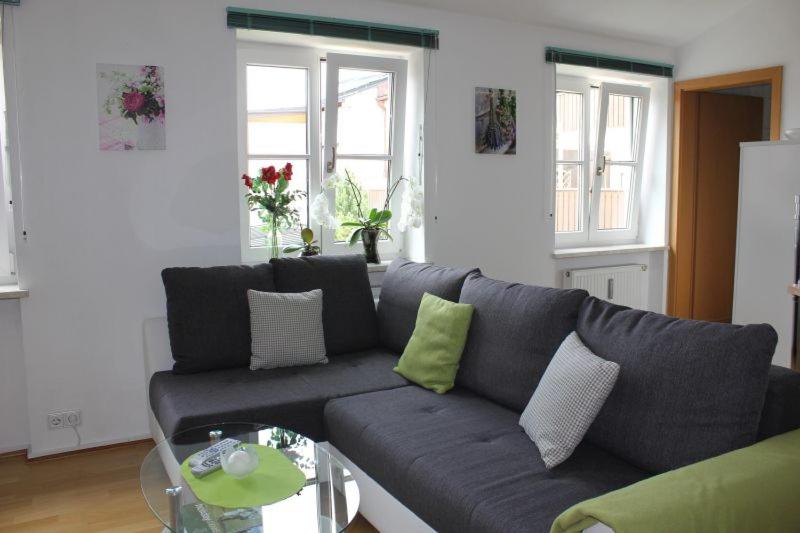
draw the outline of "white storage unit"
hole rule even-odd
[[[777,330],[779,338],[773,362],[782,366],[790,366],[794,324],[794,303],[787,291],[789,285],[794,282],[797,232],[796,195],[800,195],[800,143],[786,141],[742,143],[741,148],[736,262],[734,283],[733,322],[738,324],[769,323]]]

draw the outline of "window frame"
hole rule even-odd
[[[387,186],[403,175],[405,136],[405,116],[408,62],[404,59],[380,56],[371,56],[337,53],[327,53],[325,57],[326,65],[326,103],[328,94],[336,94],[338,100],[338,68],[359,69],[393,73],[391,128],[389,136],[389,149],[387,155],[346,154],[333,152],[338,131],[338,107],[326,105],[325,114],[325,144],[322,148],[323,158],[323,174],[328,176],[331,162],[336,172],[342,170],[336,166],[336,161],[349,159],[389,162],[389,174]],[[321,244],[324,253],[335,255],[353,253],[354,247],[349,246],[347,241],[335,241],[335,230],[323,228],[321,235]],[[401,237],[396,240],[383,239],[379,243],[379,251],[384,256],[384,260],[396,257],[402,248]],[[389,223],[389,232],[395,236],[402,236],[398,229],[398,216],[393,216]],[[400,193],[391,199],[389,209],[399,215],[401,202]],[[335,215],[335,189],[327,192],[330,212]]]
[[[583,125],[581,154],[583,174],[582,207],[582,226],[579,232],[558,232],[554,229],[556,249],[586,246],[599,246],[637,243],[639,236],[639,214],[641,202],[641,187],[643,175],[645,147],[647,143],[647,126],[649,111],[650,88],[642,85],[600,82],[592,78],[557,74],[555,103],[559,92],[583,93]],[[628,228],[603,230],[599,229],[599,216],[600,196],[603,175],[596,172],[605,166],[602,147],[605,141],[609,98],[612,94],[642,98],[635,151],[635,161],[611,162],[617,165],[631,166],[633,170],[629,207],[630,224]],[[592,159],[591,102],[591,90],[598,87],[598,107],[596,121],[597,132],[594,159]],[[557,159],[557,142],[556,125],[558,120],[556,107],[554,115],[553,171],[553,199],[557,194],[556,186],[557,164],[576,162]],[[555,205],[552,213],[556,216]]]
[[[591,134],[590,130],[591,118],[591,80],[569,76],[561,76],[558,80],[555,102],[557,107],[558,93],[563,92],[581,94],[583,107],[582,112],[581,159],[582,176],[581,201],[581,223],[579,231],[571,232],[555,232],[557,248],[589,244],[588,227],[591,220],[591,209],[590,176],[592,168],[591,159]],[[558,159],[556,124],[558,119],[556,107],[554,130],[554,141],[553,152],[554,156],[553,179],[553,197],[557,198],[556,179],[556,170],[559,164],[576,164],[575,161]],[[553,211],[555,217],[555,207]]]
[[[314,50],[273,45],[265,46],[249,46],[239,43],[237,49],[238,151],[238,162],[240,175],[248,172],[248,162],[252,159],[307,160],[308,196],[305,201],[309,204],[320,191],[320,169],[319,110],[315,102],[319,102],[319,69],[314,67],[318,60],[318,53]],[[301,68],[307,70],[307,131],[306,154],[250,154],[248,149],[247,110],[247,67],[250,65],[291,68]],[[240,242],[242,262],[264,262],[268,257],[268,247],[250,247],[250,210],[245,197],[247,190],[241,179],[238,186],[240,219]],[[304,226],[308,225],[318,234],[318,229],[310,219],[309,209],[309,220],[301,221]]]

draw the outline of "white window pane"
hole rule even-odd
[[[604,174],[600,197],[599,207],[598,226],[600,230],[617,230],[630,228],[630,205],[634,171],[632,166],[608,165]]]
[[[293,164],[293,174],[290,184],[290,188],[308,193],[308,162],[304,160],[280,160],[257,159],[248,161],[248,173],[253,179],[257,179],[261,174],[261,169],[272,165],[278,170],[288,162]],[[265,225],[257,212],[250,210],[250,247],[263,247],[268,245],[269,233],[269,228]],[[297,226],[281,233],[281,242],[283,246],[290,244],[299,244],[301,240],[299,234],[301,228]],[[307,196],[293,204],[299,213],[301,225],[308,226],[308,200]]]
[[[343,68],[339,70],[337,137],[337,150],[340,154],[381,155],[389,155],[392,114],[393,73]]]
[[[584,111],[583,94],[570,92],[557,92],[557,118],[556,137],[557,161],[580,161],[582,157],[581,148],[584,134],[583,123]]]
[[[561,233],[582,231],[583,198],[583,168],[581,164],[558,164],[556,180],[556,232]]]
[[[610,161],[635,161],[638,137],[639,119],[642,98],[630,96],[609,94],[607,124],[605,136],[604,154]]]
[[[346,170],[357,185],[358,198],[361,204],[361,212],[365,217],[372,208],[383,209],[387,196],[389,165],[388,161],[364,160],[352,160],[338,159],[337,164],[337,172],[344,176]],[[340,222],[355,221],[359,218],[359,211],[355,196],[351,188],[345,183],[340,183],[336,191],[336,210],[335,215]],[[343,227],[336,230],[335,241],[341,241],[346,240],[353,228]]]
[[[247,65],[247,118],[248,154],[307,154],[307,133],[308,111],[307,84],[308,71],[302,68]]]

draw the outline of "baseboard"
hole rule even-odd
[[[23,448],[21,449],[9,449],[6,451],[0,451],[0,459],[18,456],[25,456],[28,452],[28,448]]]
[[[31,462],[54,459],[77,454],[94,452],[119,447],[135,445],[153,441],[152,437],[147,434],[136,436],[132,438],[120,439],[116,439],[91,443],[77,448],[65,448],[55,449],[37,452],[29,452],[26,459]]]

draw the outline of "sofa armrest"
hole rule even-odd
[[[771,438],[750,446],[649,478],[629,486],[577,504],[560,515],[553,524],[551,533],[578,533],[600,522],[618,531],[646,531],[655,532],[688,531],[793,531],[800,522],[800,507],[796,502],[800,487],[800,429]]]

